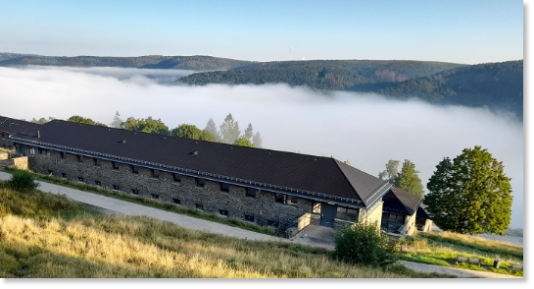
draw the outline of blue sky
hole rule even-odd
[[[0,0],[0,50],[5,51],[53,55],[65,55],[134,56],[154,54],[169,55],[205,55],[257,61],[312,59],[386,59],[429,60],[464,63],[477,63],[523,59],[523,2],[516,0],[451,0],[443,1],[409,0],[361,1],[357,0],[301,1],[227,1],[134,1],[50,1]]]

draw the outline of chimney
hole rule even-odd
[[[38,130],[37,134],[37,138],[41,139],[40,138],[40,131]]]

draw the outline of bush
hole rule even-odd
[[[398,260],[397,249],[397,241],[380,232],[377,228],[377,224],[358,223],[344,229],[337,233],[335,237],[335,249],[334,256],[343,261],[351,263],[359,263],[365,265],[377,267],[378,266],[385,266]]]
[[[25,191],[32,190],[36,189],[38,185],[35,181],[34,177],[31,173],[22,171],[18,171],[13,173],[12,178],[11,180],[7,182],[8,187],[9,187],[14,190],[21,191]]]

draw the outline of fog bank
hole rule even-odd
[[[66,68],[44,67],[0,68],[0,115],[28,119],[50,116],[65,119],[73,115],[81,115],[103,123],[110,124],[116,111],[120,112],[124,121],[128,116],[161,118],[171,129],[182,123],[191,123],[203,129],[211,116],[219,126],[227,113],[232,113],[243,131],[249,122],[262,134],[264,147],[273,149],[328,156],[350,161],[351,165],[376,176],[389,159],[403,160],[408,159],[415,163],[425,186],[435,167],[445,157],[455,158],[465,148],[479,145],[485,148],[504,164],[506,174],[512,178],[514,200],[511,228],[523,227],[523,125],[505,113],[494,113],[485,109],[450,106],[435,106],[415,100],[401,101],[389,100],[377,95],[336,92],[325,94],[301,87],[293,88],[283,85],[242,86],[211,85],[200,87],[161,85],[169,81],[161,81],[156,78],[168,79],[181,77],[193,72],[184,71],[108,68]]]

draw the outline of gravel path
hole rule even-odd
[[[259,241],[274,241],[290,243],[298,243],[306,245],[332,249],[334,244],[324,244],[324,242],[313,242],[312,237],[305,234],[305,230],[291,239],[286,239],[258,233],[218,223],[169,212],[116,199],[49,183],[38,181],[39,185],[38,189],[44,192],[55,194],[63,195],[76,201],[102,208],[108,213],[116,213],[133,216],[145,216],[173,223],[182,227],[189,229],[218,234],[243,239]],[[447,274],[465,278],[522,278],[512,276],[493,273],[468,270],[404,261],[398,261],[403,265],[415,271],[427,273],[436,272],[442,274]],[[0,171],[0,180],[9,180],[12,175]],[[314,228],[315,231],[321,228]],[[319,234],[325,234],[323,231]]]

